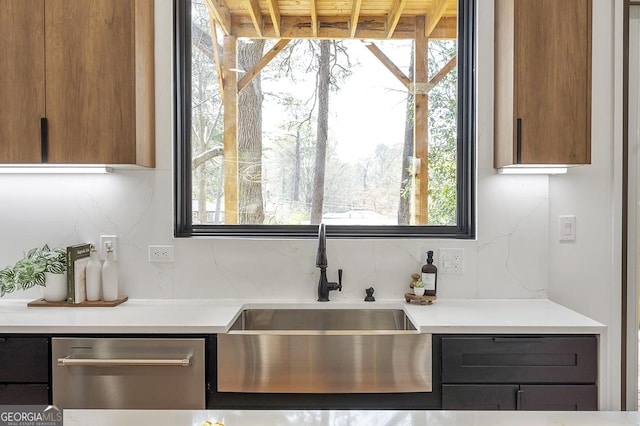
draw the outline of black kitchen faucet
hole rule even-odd
[[[320,270],[320,277],[318,285],[318,302],[329,302],[329,292],[333,290],[342,290],[342,269],[338,269],[338,282],[328,282],[326,271],[328,265],[326,251],[326,232],[325,225],[321,223],[319,226],[318,237],[318,248],[316,261],[316,265]]]

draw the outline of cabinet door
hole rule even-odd
[[[519,140],[521,164],[579,164],[590,163],[591,94],[591,0],[515,0],[515,100],[516,138]]]
[[[41,163],[41,144],[40,119],[45,116],[44,95],[44,0],[0,0],[0,163]]]
[[[442,383],[510,383],[514,384],[541,383],[578,383],[591,384],[596,382],[597,370],[597,341],[595,336],[564,336],[560,337],[548,336],[468,336],[442,337]]]
[[[0,384],[0,405],[45,405],[49,404],[49,389],[48,384]]]
[[[49,373],[49,347],[48,338],[44,337],[0,337],[0,383],[48,383]]]
[[[597,387],[594,385],[555,385],[551,386],[541,385],[521,385],[518,394],[518,409],[522,410],[537,411],[593,411],[597,410]]]
[[[149,151],[153,135],[153,123],[148,119],[152,109],[153,70],[152,66],[153,0],[46,0],[46,103],[49,126],[49,163],[62,163],[139,164],[153,166],[153,157]],[[147,41],[152,45],[141,45]]]
[[[442,385],[442,409],[447,410],[516,410],[516,397],[519,387],[516,385]]]

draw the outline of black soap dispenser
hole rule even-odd
[[[422,267],[421,274],[421,279],[424,285],[425,291],[425,296],[436,296],[437,290],[437,267],[433,263],[433,251],[427,251],[427,263]]]

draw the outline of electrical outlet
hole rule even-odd
[[[149,262],[154,263],[167,263],[174,262],[174,245],[149,245]]]
[[[114,260],[117,260],[117,256],[118,252],[117,247],[117,235],[100,235],[100,245],[97,249],[100,251],[100,256],[103,260],[106,259],[107,247],[110,244],[112,248]]]
[[[464,271],[464,249],[458,248],[440,248],[440,260],[438,268],[440,272],[444,273],[457,274],[462,274]]]

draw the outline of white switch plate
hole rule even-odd
[[[174,262],[174,245],[149,245],[149,262],[154,263],[167,263]]]
[[[101,259],[106,259],[107,248],[107,244],[110,243],[112,248],[114,260],[117,260],[117,256],[118,252],[117,247],[117,235],[100,235],[100,245],[98,248]]]
[[[559,241],[575,241],[576,237],[576,226],[575,215],[563,215],[559,217]]]
[[[453,274],[463,274],[464,270],[464,249],[460,248],[439,248],[440,256],[438,270],[439,272]]]

